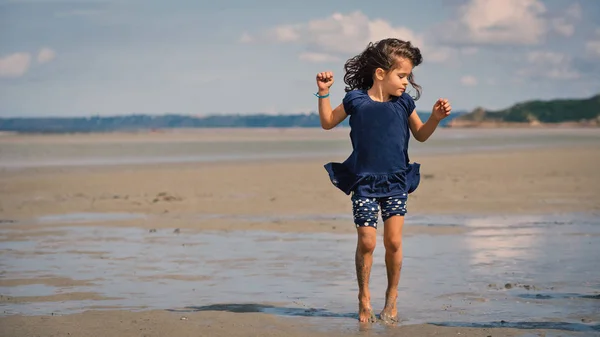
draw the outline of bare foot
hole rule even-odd
[[[387,323],[394,323],[398,322],[397,308],[396,304],[397,298],[397,291],[392,293],[386,294],[386,302],[383,310],[381,311],[380,316],[381,320]]]
[[[370,322],[372,323],[376,321],[376,318],[374,313],[368,302],[369,301],[359,301],[359,320],[361,323],[365,323]]]
[[[397,310],[394,306],[394,308],[391,308],[385,307],[380,314],[380,319],[386,323],[394,323],[398,322]]]

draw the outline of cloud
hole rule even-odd
[[[345,58],[358,53],[365,49],[369,42],[374,42],[384,38],[393,37],[410,41],[416,46],[420,48],[426,61],[441,62],[449,58],[449,51],[431,47],[426,44],[423,36],[417,34],[407,27],[395,26],[383,19],[371,19],[358,10],[347,14],[334,13],[328,17],[320,18],[301,23],[281,25],[270,29],[256,36],[251,37],[253,42],[264,41],[279,43],[291,43],[303,46],[306,50],[299,55],[300,59],[313,62],[324,62]],[[246,37],[244,40],[249,41]]]
[[[477,85],[478,81],[474,76],[468,75],[463,77],[462,77],[460,81],[461,83],[462,84],[466,86],[473,86]]]
[[[578,20],[580,20],[582,17],[582,9],[579,3],[573,3],[566,11],[566,15],[571,18]]]
[[[298,41],[300,38],[300,32],[295,28],[297,27],[289,26],[281,26],[274,28],[271,33],[277,41],[282,42],[291,42]]]
[[[32,57],[31,53],[25,52],[18,52],[0,58],[0,77],[11,78],[16,78],[22,76],[29,71],[32,61]],[[39,64],[47,63],[51,61],[56,57],[56,52],[49,48],[45,47],[38,52],[36,59]]]
[[[475,47],[464,47],[466,48],[461,48],[460,51],[463,55],[474,55],[478,53],[479,51],[479,49]]]
[[[14,78],[23,76],[28,70],[30,66],[31,60],[31,55],[28,53],[21,52],[19,53],[14,53],[10,55],[0,58],[0,77],[9,77]]]
[[[583,57],[578,57],[573,60],[573,65],[581,75],[582,73],[582,78],[590,80],[594,83],[600,84],[600,62],[598,62],[598,59],[594,59],[590,57],[585,58]]]
[[[404,27],[394,27],[386,21],[378,19],[372,20],[359,11],[345,15],[340,13],[335,13],[326,18],[312,20],[306,23],[279,26],[270,30],[268,34],[278,42],[294,42],[306,44],[311,50],[334,53],[352,54],[364,49],[369,42],[388,37],[394,37],[411,41],[416,45],[422,45],[422,39],[409,29]]]
[[[327,62],[340,61],[339,57],[323,53],[318,53],[306,52],[299,55],[299,59],[305,61],[318,63]]]
[[[443,23],[432,29],[431,34],[434,40],[440,44],[451,45],[456,49],[456,45],[479,46],[533,46],[543,44],[547,35],[553,33],[565,37],[570,37],[574,35],[577,25],[583,18],[581,6],[576,2],[558,12],[550,13],[546,8],[542,0],[468,0],[465,4],[457,8],[456,18]]]
[[[52,61],[56,56],[56,55],[55,51],[49,48],[42,48],[39,52],[37,57],[37,61],[39,64],[43,64]]]
[[[436,34],[440,40],[452,43],[490,45],[534,45],[540,43],[546,31],[546,23],[543,15],[547,10],[540,0],[471,0],[458,9],[458,18],[445,23],[438,27]]]
[[[552,28],[559,34],[563,36],[568,37],[573,35],[575,31],[575,27],[574,25],[567,22],[565,18],[555,18],[552,22]]]
[[[568,55],[556,52],[546,51],[536,51],[526,54],[526,60],[528,64],[524,67],[517,70],[517,75],[533,79],[552,79],[557,80],[578,79],[582,77],[582,74],[574,68],[572,58]]]
[[[593,58],[600,58],[600,40],[591,40],[593,41],[588,41],[585,46],[586,51],[587,55]]]
[[[254,42],[254,39],[249,33],[245,32],[240,36],[239,42],[244,43],[250,43]]]
[[[551,21],[551,28],[560,35],[565,37],[569,37],[573,35],[575,31],[575,24],[582,20],[582,9],[579,3],[574,3],[563,11],[565,15],[553,18]]]
[[[591,59],[600,59],[600,28],[596,28],[595,32],[594,32],[596,36],[591,40],[587,41],[585,44],[585,52],[587,57]]]

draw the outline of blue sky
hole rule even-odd
[[[0,116],[72,116],[177,113],[199,115],[230,113],[294,113],[315,111],[317,107],[315,73],[327,70],[333,71],[336,79],[331,95],[334,103],[340,102],[344,94],[343,67],[345,60],[360,52],[368,42],[390,36],[411,40],[422,49],[425,62],[414,70],[417,82],[423,86],[423,94],[417,105],[418,111],[429,111],[437,97],[450,98],[455,110],[470,110],[479,106],[491,109],[504,108],[522,100],[564,97],[587,97],[600,92],[600,1],[536,0],[469,0],[379,1],[373,2],[346,0],[291,2],[267,0],[253,2],[237,0],[206,1],[18,0],[0,0]]]

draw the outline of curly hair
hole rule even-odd
[[[346,92],[356,89],[368,90],[373,84],[373,76],[377,68],[381,68],[387,71],[392,70],[395,64],[397,56],[409,59],[412,63],[413,67],[420,65],[423,61],[420,49],[412,45],[410,41],[405,41],[394,38],[387,38],[374,43],[369,43],[366,49],[360,54],[348,60],[345,64],[344,68],[345,70],[344,81],[347,85],[345,89]],[[417,92],[415,100],[419,99],[422,88],[414,80],[414,76],[411,72],[408,77],[408,81]]]

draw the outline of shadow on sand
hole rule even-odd
[[[245,304],[216,304],[204,306],[191,306],[180,309],[168,309],[168,311],[177,312],[189,312],[212,311],[222,311],[236,313],[264,313],[285,316],[320,317],[335,318],[349,318],[358,319],[358,313],[337,313],[329,311],[325,309],[307,308],[279,307],[271,305],[251,303],[247,303]]]
[[[237,313],[264,313],[285,316],[331,318],[345,318],[358,319],[357,313],[338,313],[329,311],[325,309],[307,308],[280,307],[272,305],[252,303],[244,304],[216,304],[204,306],[191,306],[180,309],[166,309],[172,312],[186,312],[219,311]],[[477,323],[465,322],[429,322],[429,324],[440,326],[449,327],[484,328],[508,328],[526,330],[540,329],[549,330],[558,330],[576,332],[600,332],[600,324],[591,324],[564,322],[514,322],[500,321],[498,322]]]

